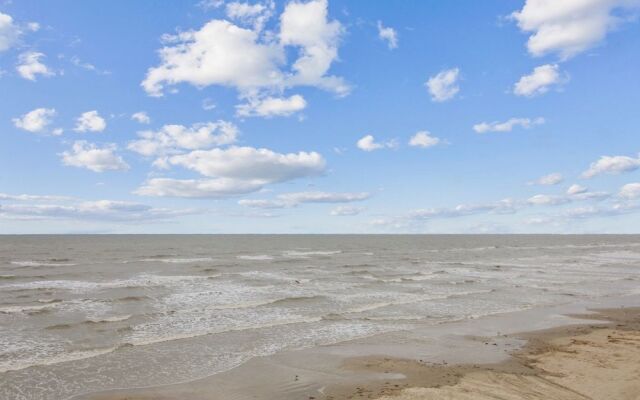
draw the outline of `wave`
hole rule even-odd
[[[80,360],[94,357],[110,353],[118,349],[118,347],[111,347],[107,348],[97,349],[79,351],[75,351],[62,353],[47,359],[37,359],[36,357],[32,357],[32,359],[14,360],[0,361],[0,373],[23,370],[31,367],[52,365],[67,362]]]
[[[137,346],[144,346],[178,340],[190,339],[203,336],[219,334],[231,332],[237,332],[262,329],[297,324],[319,322],[324,319],[321,317],[301,317],[299,318],[293,318],[286,320],[270,323],[258,325],[251,325],[239,326],[232,328],[215,331],[205,331],[179,334],[150,338],[131,340],[119,346],[119,348],[125,348]]]
[[[269,255],[240,255],[236,257],[237,259],[255,261],[265,261],[272,260],[275,258]]]
[[[292,250],[288,251],[285,251],[281,254],[285,257],[294,258],[307,258],[311,256],[328,256],[342,253],[342,250],[322,251],[301,251]]]
[[[54,306],[53,304],[44,304],[40,305],[19,305],[0,307],[0,314],[13,314],[27,312],[36,312],[44,310]]]
[[[357,314],[382,308],[393,306],[412,304],[434,300],[443,300],[452,298],[461,297],[478,294],[483,294],[492,292],[492,290],[486,289],[488,290],[483,290],[460,292],[438,296],[417,296],[403,300],[389,301],[384,301],[366,304],[349,309],[341,313],[333,313],[333,315]]]
[[[123,315],[121,316],[117,316],[107,317],[99,319],[90,319],[84,322],[85,323],[94,324],[98,324],[114,322],[120,322],[125,321],[131,318],[133,316],[131,315]]]
[[[69,266],[73,266],[77,265],[76,263],[62,262],[58,262],[58,260],[70,261],[66,259],[51,259],[46,261],[29,260],[19,261],[11,261],[10,264],[15,265],[22,267],[54,267]],[[56,260],[52,262],[51,260]]]
[[[196,257],[194,258],[146,258],[137,261],[142,262],[157,262],[168,263],[183,264],[199,262],[209,262],[215,260],[211,257]]]

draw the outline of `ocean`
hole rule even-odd
[[[184,382],[229,370],[255,357],[301,348],[337,343],[379,334],[527,309],[640,293],[640,235],[591,235],[569,236],[543,235],[80,235],[76,236],[0,236],[0,399],[59,400],[94,391]]]

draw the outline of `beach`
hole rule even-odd
[[[637,236],[471,235],[280,235],[92,236],[2,237],[0,296],[0,397],[14,400],[105,399],[332,399],[425,396],[421,391],[438,391],[443,396],[483,384],[490,390],[505,386],[556,388],[573,387],[558,376],[573,377],[554,364],[569,362],[556,358],[583,349],[576,344],[546,340],[603,341],[602,331],[593,327],[611,324],[612,311],[593,317],[593,310],[640,306],[640,240]],[[634,331],[631,315],[615,320],[625,326],[607,334],[618,341],[600,343],[602,350],[615,356],[606,366],[620,361],[615,354],[631,356]],[[586,339],[556,333],[573,326],[586,326],[594,332]],[[569,352],[543,352],[556,347],[568,346]],[[568,369],[585,370],[576,360]]]
[[[306,352],[264,360],[221,376],[183,384],[129,391],[118,391],[82,397],[88,400],[116,400],[262,398],[343,400],[350,399],[410,400],[455,399],[558,399],[562,400],[609,399],[633,400],[640,398],[640,382],[637,378],[640,371],[640,307],[620,307],[594,310],[586,314],[575,315],[582,323],[529,332],[523,332],[490,337],[466,337],[471,344],[462,360],[503,360],[483,363],[453,362],[411,358],[395,358],[390,355],[340,356],[332,350],[312,356],[316,363],[308,363],[310,353]],[[505,351],[506,343],[511,343],[515,348]],[[352,351],[363,351],[356,348],[362,344],[352,344]],[[478,351],[477,346],[486,346],[489,351]],[[521,347],[514,344],[523,340]],[[384,346],[381,341],[376,346]]]

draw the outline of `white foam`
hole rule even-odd
[[[255,261],[265,261],[272,260],[275,258],[269,255],[240,255],[236,257],[237,259]]]
[[[139,260],[143,262],[159,262],[164,263],[183,264],[201,262],[209,262],[215,260],[210,257],[197,257],[195,258],[151,258]]]
[[[289,250],[282,253],[284,257],[295,258],[308,258],[312,256],[324,256],[335,255],[343,252],[339,250],[327,251],[303,251]]]
[[[47,266],[51,267],[68,266],[74,266],[78,264],[74,263],[70,263],[50,262],[40,261],[28,260],[23,261],[11,261],[10,264],[19,266],[24,267],[36,267]]]

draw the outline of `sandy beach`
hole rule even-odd
[[[393,371],[408,377],[398,382],[356,388],[352,392],[348,389],[327,397],[335,400],[363,398],[406,400],[485,399],[558,399],[569,400],[592,399],[640,399],[640,308],[620,308],[595,311],[589,318],[599,319],[609,322],[604,325],[599,324],[577,325],[517,335],[528,340],[527,344],[503,363],[483,365],[436,365],[400,359],[363,358],[349,361],[347,367],[379,372]],[[486,338],[486,345],[492,345],[493,338]]]
[[[263,370],[260,375],[247,376],[248,369],[241,368],[222,375],[190,383],[137,390],[115,391],[84,397],[91,400],[129,400],[226,399],[233,398],[335,400],[358,399],[404,400],[441,399],[567,399],[615,399],[632,400],[640,397],[640,307],[620,307],[592,310],[588,313],[572,316],[582,319],[588,318],[588,322],[529,332],[510,333],[491,337],[465,336],[474,349],[482,347],[489,349],[487,355],[475,350],[465,358],[490,359],[503,353],[509,354],[502,361],[485,363],[452,363],[444,361],[373,355],[342,358],[340,362],[326,353],[322,356],[315,354],[311,359],[298,356],[288,358],[256,360],[251,367]]]

